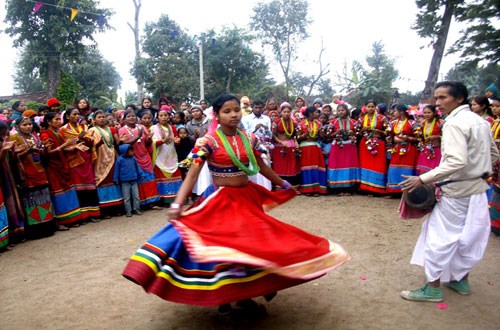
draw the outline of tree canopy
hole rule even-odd
[[[27,1],[7,0],[6,5],[7,12],[4,21],[10,25],[4,31],[14,38],[14,47],[26,46],[26,49],[32,57],[32,61],[41,63],[38,67],[47,82],[47,87],[50,95],[55,95],[60,79],[61,61],[70,58],[77,58],[84,50],[84,45],[96,43],[92,34],[106,30],[109,26],[105,18],[111,15],[110,10],[98,8],[97,1],[89,0],[69,1],[45,0],[43,5],[37,12],[33,14],[33,2]],[[77,7],[79,11],[72,21],[70,21],[71,7]],[[42,57],[45,61],[41,62]]]

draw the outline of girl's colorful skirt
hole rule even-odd
[[[123,206],[123,198],[120,185],[115,184],[113,181],[114,166],[113,168],[107,176],[97,187],[97,192],[99,200],[100,210],[105,212],[108,208],[111,208]]]
[[[386,153],[385,142],[379,139],[377,141],[378,145],[374,146],[372,150],[368,150],[366,144],[367,138],[363,137],[360,142],[359,149],[360,175],[360,190],[370,192],[382,194],[386,193],[387,172]]]
[[[403,175],[410,176],[416,175],[416,170],[415,168],[418,155],[417,147],[409,143],[406,147],[406,151],[403,151],[401,146],[397,145],[394,152],[393,152],[388,171],[387,189],[386,190],[387,193],[402,193],[402,186],[399,184],[404,180]]]
[[[96,185],[95,176],[92,163],[92,158],[90,154],[86,152],[81,152],[80,155],[85,159],[84,163],[75,167],[70,170],[72,183],[77,195],[81,213],[81,218],[82,220],[95,217],[99,217],[101,214],[99,204],[99,198],[96,189]]]
[[[493,192],[489,210],[490,212],[491,226],[491,230],[495,235],[500,236],[500,190],[499,186],[493,185]]]
[[[142,206],[159,201],[160,199],[158,188],[156,182],[156,178],[154,172],[150,173],[143,170],[144,177],[138,181],[139,187],[139,193],[140,205]]]
[[[272,192],[256,184],[250,182],[242,187],[221,187],[201,203],[183,212],[178,220],[174,220],[162,229],[137,251],[126,267],[123,273],[125,277],[142,286],[147,292],[155,294],[166,300],[181,303],[204,306],[214,306],[268,294],[318,278],[349,260],[349,255],[338,245],[326,239],[309,233],[271,217],[265,211],[285,202],[295,196],[295,190],[285,190]]]
[[[173,202],[180,187],[182,183],[182,178],[180,169],[177,169],[168,179],[165,175],[159,168],[155,166],[154,173],[156,180],[157,188],[159,193],[160,199],[165,204]]]
[[[327,175],[327,180],[329,188],[348,188],[357,185],[360,181],[360,172],[357,147],[355,143],[351,143],[351,141],[345,141],[341,147],[338,143],[332,144],[331,151],[329,157]]]
[[[2,199],[0,205],[0,249],[4,248],[5,247],[9,244],[9,234],[8,232],[9,226],[7,214],[3,201],[3,197],[4,196],[0,196]],[[0,194],[1,195],[1,191]]]
[[[298,148],[295,148],[295,142],[292,140],[282,141],[288,144],[286,148],[280,145],[275,146],[272,152],[272,167],[275,173],[283,179],[288,181],[291,185],[298,188],[301,182],[301,177],[300,164],[299,157],[300,153]]]
[[[439,165],[441,158],[441,151],[440,147],[434,147],[433,150],[433,156],[429,157],[429,153],[427,152],[419,152],[418,154],[418,158],[416,167],[417,175],[420,175],[429,171],[435,168]]]
[[[26,236],[31,239],[44,237],[52,235],[56,229],[56,224],[53,206],[52,204],[48,187],[42,187],[26,188],[21,191],[21,201],[26,217],[26,229],[25,227]]]
[[[301,174],[301,181],[300,192],[306,194],[327,194],[326,177],[326,167],[323,154],[319,145],[315,142],[300,142],[301,158],[300,157]]]

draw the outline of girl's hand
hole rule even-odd
[[[179,137],[175,137],[174,139],[174,143],[177,143],[175,144],[180,143],[181,139]]]
[[[15,141],[4,141],[2,145],[2,149],[4,150],[8,150],[12,149],[15,143]]]

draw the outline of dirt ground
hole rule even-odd
[[[258,323],[242,325],[236,328],[251,329],[498,329],[500,325],[498,303],[500,299],[500,240],[491,235],[485,258],[471,274],[470,282],[473,295],[461,296],[444,288],[445,301],[448,305],[448,309],[438,309],[436,303],[407,302],[399,297],[399,291],[418,288],[425,280],[422,268],[408,264],[423,220],[402,221],[396,211],[399,200],[359,196],[339,197],[331,195],[317,198],[300,196],[271,212],[277,218],[338,242],[351,254],[353,261],[319,279],[281,292],[267,305],[268,317]],[[21,244],[0,256],[0,329],[232,329],[221,323],[214,316],[216,309],[175,304],[145,293],[142,288],[123,278],[121,273],[129,258],[141,244],[165,224],[165,210],[145,212],[143,216],[113,218],[99,223],[93,223],[65,232],[57,232],[54,236]]]

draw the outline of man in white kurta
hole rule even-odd
[[[270,117],[262,114],[264,107],[264,103],[260,100],[255,100],[252,109],[252,113],[242,118],[241,122],[244,127],[245,131],[253,133],[258,137],[264,142],[266,140],[265,136],[271,135],[270,136],[272,140],[271,126],[271,122]],[[260,185],[271,191],[272,187],[271,181],[266,178],[261,174],[257,173],[257,174],[249,177],[249,179],[255,183]],[[260,156],[268,166],[272,166],[268,155],[264,153]]]
[[[492,170],[492,164],[500,157],[490,132],[489,124],[472,112],[467,102],[468,94],[466,87],[462,83],[452,82],[443,82],[437,84],[434,94],[437,106],[446,117],[442,132],[442,157],[440,165],[436,168],[419,176],[406,177],[402,184],[404,190],[411,190],[421,185],[436,182],[449,182],[441,187],[442,196],[423,225],[410,263],[424,266],[427,283],[422,288],[411,291],[402,291],[401,296],[408,300],[438,302],[443,300],[441,281],[448,282],[449,288],[463,295],[471,294],[468,279],[469,273],[482,258],[486,248],[490,230],[490,220],[486,193],[488,186],[484,179]]]

